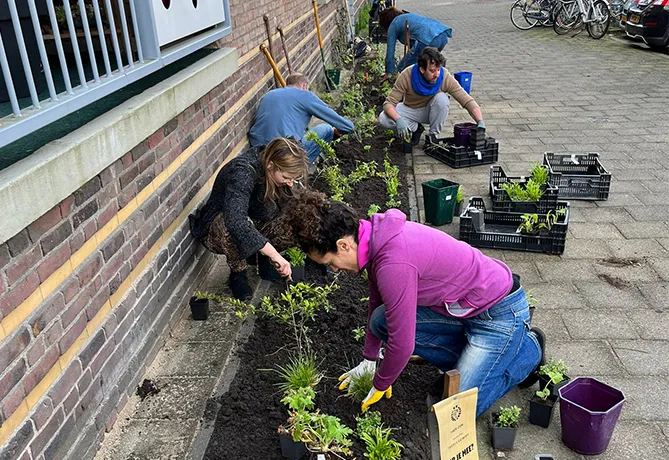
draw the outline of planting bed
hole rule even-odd
[[[213,435],[205,454],[206,459],[281,459],[277,429],[288,418],[287,409],[281,402],[282,395],[275,384],[279,382],[278,373],[269,370],[288,363],[294,341],[290,327],[280,325],[272,319],[257,317],[252,337],[238,353],[240,366],[228,392],[223,396]],[[340,288],[328,296],[334,311],[318,313],[316,322],[308,324],[315,354],[322,363],[320,367],[327,377],[316,387],[316,407],[325,413],[340,417],[343,423],[355,430],[355,416],[360,414],[360,404],[348,398],[337,388],[339,375],[357,365],[362,359],[362,342],[354,341],[353,329],[366,326],[368,303],[360,300],[368,296],[367,281],[358,275],[341,273],[337,280]],[[380,410],[384,426],[397,428],[392,437],[404,446],[402,458],[430,459],[429,441],[427,437],[427,391],[439,375],[434,367],[409,364],[393,386],[393,398],[376,403],[371,410]],[[372,145],[366,152],[357,140],[348,140],[337,144],[335,148],[340,168],[346,176],[354,170],[357,162],[377,161],[377,172],[383,172],[384,148],[388,147],[386,135],[377,127],[373,138],[364,140],[364,145]],[[343,198],[365,218],[370,204],[378,204],[384,212],[387,198],[385,181],[377,176],[354,185],[352,193]],[[406,162],[406,155],[400,151],[401,145],[395,141],[387,150],[393,165],[399,167],[401,210],[408,215],[409,208],[406,178],[410,169]],[[321,286],[328,282],[320,270],[308,261],[306,269],[307,281]],[[354,458],[363,458],[364,444],[352,434]],[[322,177],[317,177],[312,187],[330,193]],[[272,286],[276,293],[286,287],[283,281],[278,281]],[[369,106],[376,106],[379,100],[373,100]]]

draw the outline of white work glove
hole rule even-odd
[[[352,377],[356,378],[369,372],[374,373],[376,369],[376,361],[368,360],[364,359],[359,365],[345,373],[340,376],[339,380],[341,383],[338,388],[341,390],[345,389],[348,386],[352,379]]]

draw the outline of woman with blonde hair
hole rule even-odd
[[[235,298],[246,300],[252,298],[253,292],[248,282],[246,259],[259,252],[269,258],[282,277],[291,277],[291,267],[288,261],[280,255],[280,250],[286,249],[289,242],[282,225],[277,225],[277,220],[281,207],[292,194],[294,184],[307,179],[307,154],[299,143],[291,138],[276,138],[267,145],[250,148],[221,168],[217,176],[210,196],[204,207],[189,217],[192,235],[212,252],[225,255],[230,269],[229,285]]]

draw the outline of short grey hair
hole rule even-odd
[[[300,73],[293,73],[287,77],[286,80],[286,86],[295,86],[308,85],[309,83],[308,79],[307,78],[304,74]]]

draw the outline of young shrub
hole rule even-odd
[[[368,411],[360,416],[355,416],[356,424],[356,432],[359,437],[361,437],[363,433],[369,433],[373,431],[377,427],[381,426],[382,421],[380,412],[376,411]]]
[[[532,201],[536,202],[540,200],[544,192],[541,189],[541,185],[533,180],[534,179],[529,179],[525,186],[525,191],[527,199],[526,201]]]
[[[399,460],[401,457],[401,449],[404,447],[399,443],[391,438],[392,429],[388,428],[382,428],[379,425],[370,432],[363,433],[360,437],[365,442],[366,450],[364,456],[372,460]]]
[[[312,415],[309,411],[314,408],[315,391],[309,387],[304,387],[297,390],[289,390],[281,401],[284,404],[289,408],[289,416],[286,426],[279,426],[278,430],[280,434],[286,434],[290,436],[294,442],[304,441],[307,437],[310,426]]]
[[[229,298],[224,301],[230,304],[235,308],[235,316],[246,322],[249,316],[256,314],[256,308],[253,304],[245,302],[239,299],[233,298]]]
[[[206,291],[198,290],[196,290],[193,294],[194,297],[199,300],[211,300],[220,303],[221,303],[225,300],[222,297],[216,294],[210,293]]]
[[[314,388],[320,382],[324,375],[319,371],[315,356],[311,354],[300,354],[291,357],[288,364],[284,366],[278,366],[276,369],[283,381],[276,385],[285,393],[291,390],[298,390],[305,387]]]
[[[503,428],[516,428],[519,420],[521,409],[516,405],[509,407],[500,407],[497,420],[495,422],[495,426]]]
[[[355,377],[351,376],[351,381],[348,388],[347,396],[351,397],[354,401],[358,402],[362,402],[367,396],[373,385],[374,372],[367,372]]]
[[[353,444],[349,437],[353,431],[348,427],[342,423],[338,417],[317,413],[311,415],[309,430],[305,433],[307,438],[306,441],[308,450],[312,452],[327,453],[339,453],[347,455],[351,454],[350,446]]]
[[[548,181],[548,167],[544,166],[539,163],[534,163],[532,168],[530,171],[531,178],[534,182],[540,186],[546,184]]]
[[[540,367],[539,371],[539,375],[542,375],[548,377],[550,383],[557,384],[561,382],[565,379],[568,372],[568,368],[566,364],[562,360],[558,360],[550,359],[547,363]]]
[[[285,250],[285,254],[290,261],[291,265],[298,266],[304,266],[306,259],[306,254],[300,249],[296,247],[292,247],[294,248],[289,248]]]

